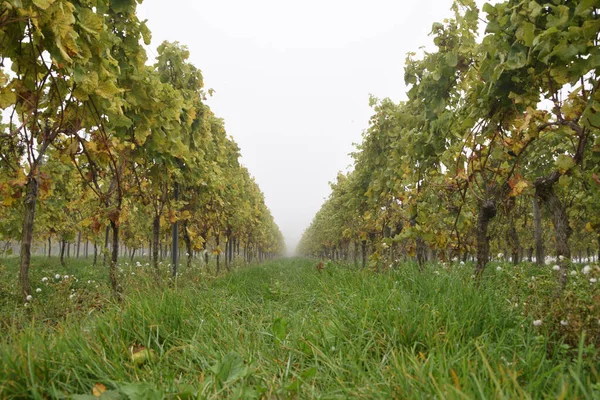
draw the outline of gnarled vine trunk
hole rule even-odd
[[[183,235],[184,241],[186,245],[187,257],[187,265],[188,269],[191,266],[193,254],[192,246],[191,242],[191,238],[188,232],[187,228],[188,224],[188,220],[185,220],[183,224]]]
[[[157,213],[153,218],[153,222],[152,227],[153,227],[152,244],[152,261],[154,269],[158,274],[158,262],[160,246],[160,217]]]
[[[118,299],[121,293],[121,289],[118,284],[117,275],[117,267],[119,251],[119,227],[116,221],[111,220],[110,225],[112,232],[112,251],[111,258],[109,266],[109,277],[113,293]]]
[[[490,254],[489,237],[487,234],[489,224],[492,219],[496,216],[497,210],[496,202],[490,199],[482,201],[479,208],[476,238],[477,240],[477,254],[476,275],[479,276],[483,273],[485,267],[489,261]]]
[[[554,183],[558,181],[559,173],[555,172],[548,177],[541,178],[537,178],[534,183],[536,190],[536,195],[548,209],[554,229],[555,235],[556,255],[559,260],[558,262],[561,268],[560,281],[563,288],[566,286],[567,276],[566,268],[571,257],[570,248],[568,243],[570,235],[572,234],[572,229],[569,225],[569,221],[566,209],[554,191]]]
[[[542,223],[540,207],[537,196],[532,200],[533,208],[533,212],[534,230],[536,262],[537,265],[543,265],[545,256],[544,253],[544,249],[542,233]]]
[[[29,271],[31,260],[31,252],[34,223],[35,211],[38,193],[38,182],[36,178],[30,174],[27,179],[25,199],[24,200],[24,214],[22,230],[22,237],[20,255],[20,268],[19,277],[23,299],[25,299],[31,292],[31,288],[29,280]]]

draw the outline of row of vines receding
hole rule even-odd
[[[32,292],[29,277],[32,251],[45,243],[50,254],[53,241],[64,245],[75,240],[89,242],[107,258],[112,289],[119,294],[117,267],[120,246],[132,250],[145,248],[156,269],[168,238],[173,247],[173,274],[177,273],[177,254],[184,252],[190,261],[195,254],[211,252],[218,257],[224,250],[226,266],[241,247],[246,260],[271,257],[283,252],[283,238],[264,201],[263,195],[246,168],[239,163],[239,147],[227,134],[222,120],[216,117],[206,104],[206,95],[200,70],[190,63],[188,49],[180,44],[165,42],[158,47],[156,61],[150,66],[144,47],[150,44],[150,31],[136,13],[137,2],[118,0],[8,0],[0,2],[0,107],[3,111],[0,126],[0,240],[5,251],[9,243],[20,242],[20,282],[24,299]]]

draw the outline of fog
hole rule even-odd
[[[227,131],[241,147],[242,162],[254,177],[265,195],[266,202],[285,237],[289,254],[293,252],[302,234],[330,192],[329,181],[334,180],[338,171],[350,168],[353,143],[361,141],[362,131],[367,128],[371,110],[368,105],[369,95],[397,100],[404,99],[403,67],[407,53],[432,44],[429,34],[432,23],[452,16],[450,0],[424,0],[420,1],[374,0],[369,1],[311,0],[296,2],[267,0],[173,1],[146,0],[139,7],[139,18],[146,19],[154,37],[147,53],[152,58],[158,45],[164,40],[177,41],[189,47],[192,63],[202,70],[206,87],[216,91],[207,102],[218,116],[224,118]]]

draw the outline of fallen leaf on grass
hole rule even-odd
[[[104,392],[106,392],[106,386],[100,383],[96,383],[93,388],[92,391],[93,396],[96,397],[101,397]]]

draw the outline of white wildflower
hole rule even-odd
[[[41,288],[37,288],[36,291],[38,293],[39,293],[43,290]]]
[[[574,276],[577,275],[577,271],[576,270],[572,270],[570,273],[570,275]]]
[[[541,326],[542,324],[542,320],[534,320],[533,323],[534,326]]]
[[[562,255],[561,255],[557,258],[561,261],[564,261],[565,259],[566,258]]]
[[[495,269],[498,271],[502,271],[502,267],[499,266]]]
[[[26,297],[26,301],[28,302],[33,300],[33,296],[31,295],[27,295]]]
[[[498,253],[497,257],[500,258],[501,258],[505,255],[502,253]]]
[[[595,278],[590,278],[590,283],[596,283],[597,281],[597,279]]]
[[[57,280],[61,278],[62,277],[58,274],[56,274],[55,276],[55,280],[56,278]]]
[[[568,321],[566,320],[561,320],[560,322],[562,326],[566,326],[568,325]]]
[[[48,280],[48,278],[47,277],[43,277],[41,281],[42,282],[47,282]]]
[[[560,266],[559,265],[555,265],[551,268],[553,269],[551,270],[558,271],[560,270]]]
[[[77,296],[75,295],[77,294],[73,293],[68,297],[72,300]]]
[[[64,275],[63,279],[64,278],[65,279],[69,279],[69,275]]]
[[[588,265],[587,265],[583,268],[582,272],[584,275],[588,275],[592,270],[592,268]]]

